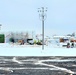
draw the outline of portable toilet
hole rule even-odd
[[[4,34],[0,34],[0,43],[5,43],[5,35]]]

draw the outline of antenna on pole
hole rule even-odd
[[[44,51],[44,20],[45,20],[47,16],[46,17],[47,8],[41,7],[42,8],[38,8],[39,16],[39,17],[42,22],[42,48]]]

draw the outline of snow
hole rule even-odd
[[[50,46],[52,45],[46,46],[44,46],[44,50],[42,50],[42,46],[32,45],[15,45],[11,44],[11,45],[7,43],[8,44],[0,44],[0,56],[76,56],[76,48],[60,48],[62,47],[59,48],[55,46],[55,47]]]

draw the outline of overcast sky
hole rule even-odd
[[[76,31],[76,0],[0,0],[0,24],[2,24],[1,32],[2,31],[31,31],[29,32],[34,31],[37,33],[41,33],[42,31],[42,23],[39,19],[39,13],[37,12],[38,10],[38,8],[45,7],[47,7],[48,8],[46,13],[47,15],[47,17],[45,21],[45,34],[48,35],[52,35],[56,34],[61,35],[65,35]]]

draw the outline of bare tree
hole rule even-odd
[[[25,38],[29,38],[29,34],[30,33],[26,32]]]

